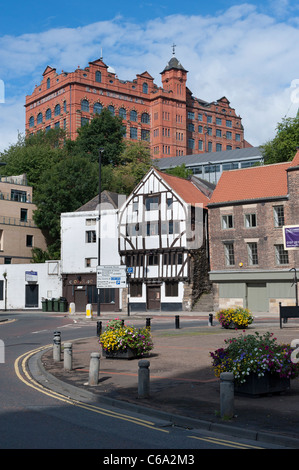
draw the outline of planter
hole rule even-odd
[[[223,325],[222,324],[223,328],[228,329],[246,329],[247,327],[247,326],[235,324],[236,323],[232,322],[227,325]]]
[[[131,349],[132,348],[127,348],[126,350],[106,351],[103,348],[102,351],[103,357],[107,358],[108,359],[112,358],[119,359],[132,359],[137,357],[137,352]]]
[[[265,376],[260,377],[256,374],[253,373],[246,377],[246,382],[239,385],[235,384],[234,390],[236,395],[259,396],[267,394],[280,393],[284,392],[290,389],[290,379],[285,378],[281,378],[276,374],[265,373]]]

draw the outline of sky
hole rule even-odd
[[[274,138],[277,125],[284,117],[295,117],[299,106],[299,5],[297,0],[274,0],[238,2],[231,0],[206,1],[198,0],[134,0],[108,2],[87,0],[57,1],[48,2],[16,0],[12,3],[1,1],[0,10],[0,152],[17,142],[19,134],[24,134],[25,124],[25,99],[41,81],[44,70],[49,65],[58,71],[74,71],[78,65],[83,69],[90,62],[103,56],[103,61],[114,70],[121,80],[132,80],[138,74],[148,71],[153,77],[156,84],[161,85],[161,72],[172,56],[172,45],[176,44],[175,55],[188,72],[187,85],[195,97],[212,102],[226,95],[231,105],[242,118],[246,140],[256,147]]]

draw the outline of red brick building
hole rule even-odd
[[[101,59],[90,62],[85,69],[77,68],[73,73],[62,72],[57,74],[56,69],[49,66],[45,69],[41,83],[37,85],[32,94],[26,97],[26,132],[30,134],[42,130],[58,127],[65,129],[71,139],[76,139],[78,129],[93,117],[96,113],[100,113],[103,107],[108,107],[112,113],[121,116],[126,130],[126,140],[144,140],[150,143],[152,157],[156,158],[194,154],[211,151],[231,150],[251,146],[244,139],[244,132],[241,119],[231,107],[227,98],[223,97],[210,103],[194,97],[187,86],[187,72],[174,55],[161,73],[162,87],[155,84],[152,76],[147,72],[137,75],[133,81],[120,80]]]

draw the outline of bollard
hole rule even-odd
[[[61,359],[61,333],[57,331],[55,333],[54,331],[53,346],[53,358],[54,362],[59,362]]]
[[[142,359],[138,363],[139,368],[138,373],[138,397],[140,398],[144,398],[149,397],[150,391],[149,370],[150,362],[147,360]]]
[[[213,314],[209,314],[208,326],[213,326]]]
[[[175,316],[175,328],[178,329],[180,328],[180,318],[177,314],[177,316]]]
[[[69,312],[70,314],[74,314],[75,312],[75,303],[73,302],[71,302],[69,306]]]
[[[97,336],[100,337],[102,333],[102,321],[97,321]]]
[[[68,370],[72,370],[72,343],[65,343],[64,346],[64,369]]]
[[[100,354],[96,352],[92,353],[91,354],[90,360],[89,375],[89,385],[94,386],[94,385],[98,385],[99,374],[100,360]]]
[[[150,329],[151,327],[151,318],[146,318],[146,328]]]
[[[232,372],[224,372],[220,374],[220,413],[222,418],[232,418],[234,414],[234,376]]]

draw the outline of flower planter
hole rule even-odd
[[[232,322],[227,325],[223,325],[223,328],[228,329],[245,329],[247,328],[247,324],[246,326],[244,325],[239,325],[233,322]]]
[[[236,395],[259,396],[267,394],[280,393],[284,392],[290,389],[290,379],[285,378],[281,378],[276,374],[265,373],[265,376],[260,377],[256,374],[252,373],[246,378],[246,382],[241,384],[235,384],[234,390]]]
[[[128,348],[125,350],[107,351],[103,349],[102,350],[103,357],[107,358],[108,359],[112,358],[119,359],[132,359],[137,357],[137,353],[136,351],[131,349],[132,348]]]

